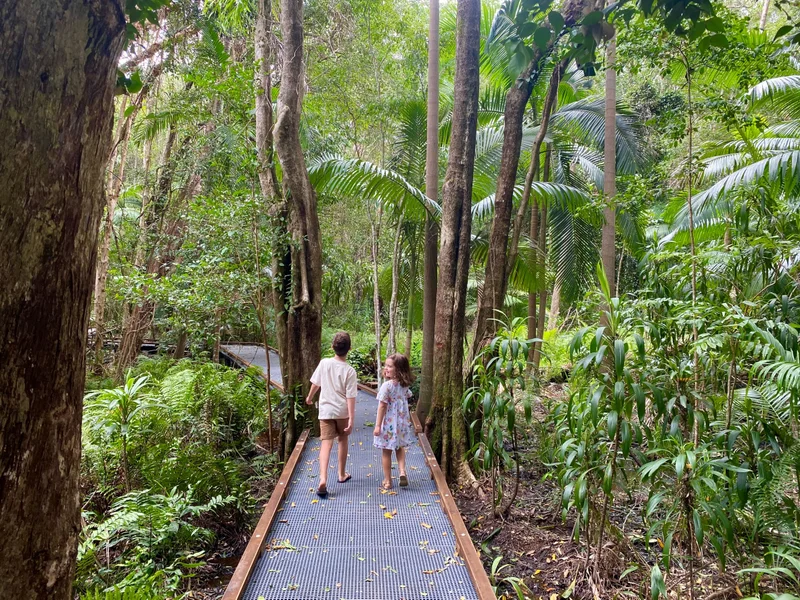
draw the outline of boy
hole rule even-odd
[[[320,481],[316,494],[322,498],[327,497],[327,476],[330,456],[334,438],[338,439],[338,481],[343,484],[352,477],[345,470],[348,451],[348,436],[353,430],[357,389],[357,376],[354,368],[345,361],[351,346],[351,340],[348,332],[337,332],[331,344],[336,357],[322,359],[310,379],[312,385],[305,404],[311,405],[317,392],[321,390],[319,402],[319,411],[321,446],[320,451]]]

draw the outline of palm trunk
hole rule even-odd
[[[442,210],[439,267],[440,284],[437,289],[434,362],[434,404],[427,418],[426,427],[440,451],[442,470],[451,481],[458,478],[466,449],[466,433],[460,403],[463,387],[462,371],[467,281],[468,277],[471,236],[471,203],[477,121],[479,78],[480,12],[480,0],[460,0],[457,9],[456,59],[451,144],[442,195]]]
[[[0,80],[6,93],[0,94],[0,137],[6,142],[0,156],[0,251],[4,257],[0,269],[0,347],[5,349],[0,377],[0,577],[4,599],[71,598],[80,523],[80,494],[79,489],[81,421],[87,337],[99,228],[104,202],[103,180],[112,142],[116,66],[125,42],[125,18],[122,2],[54,2],[47,0],[0,2]]]
[[[376,379],[379,388],[382,380],[382,371],[381,367],[382,363],[382,342],[380,310],[379,277],[378,269],[379,251],[379,241],[382,216],[382,208],[378,207],[377,214],[374,221],[371,218],[371,239],[372,261],[373,285],[373,310],[374,326],[376,345]]]
[[[415,239],[412,243],[411,261],[410,283],[407,307],[406,332],[405,349],[405,354],[410,361],[413,339],[413,318],[414,296],[413,291],[417,276],[418,251]]]
[[[539,286],[539,295],[536,336],[539,340],[543,339],[547,300],[546,273],[548,218],[548,206],[543,202],[542,206],[538,239],[538,270],[537,279]],[[540,365],[542,342],[538,341],[533,344],[533,370],[538,371]],[[550,174],[551,148],[548,144],[544,160],[543,181],[548,181]]]
[[[549,318],[547,326],[547,330],[554,330],[558,325],[558,319],[560,311],[561,289],[561,282],[556,278],[554,282],[553,288],[551,296]]]
[[[769,12],[770,4],[770,0],[763,0],[761,15],[760,16],[759,27],[760,31],[764,31],[766,28],[767,20]]]
[[[604,194],[606,201],[606,205],[604,209],[604,224],[602,229],[601,248],[601,257],[604,273],[610,289],[615,291],[616,249],[616,211],[614,200],[616,189],[616,83],[615,58],[616,42],[613,37],[608,43],[605,91],[604,168]],[[605,321],[606,310],[600,316],[605,325],[609,324]]]
[[[316,195],[311,185],[300,140],[300,124],[304,81],[303,72],[303,0],[281,0],[281,25],[284,57],[281,84],[278,101],[278,116],[275,126],[275,145],[283,171],[284,196],[289,204],[289,229],[292,238],[291,265],[292,304],[287,316],[284,348],[291,350],[285,353],[286,370],[283,374],[285,387],[292,400],[291,406],[300,401],[310,388],[310,378],[320,359],[322,318],[322,253]],[[298,425],[292,422],[284,442],[284,453],[288,455],[299,433]]]
[[[397,346],[396,338],[397,328],[399,277],[401,247],[401,240],[403,221],[402,217],[399,217],[394,242],[392,268],[392,287],[389,314],[389,337],[387,347],[387,356],[396,352]]]
[[[433,381],[433,367],[437,282],[438,229],[435,221],[430,213],[426,213],[424,240],[423,311],[422,372],[420,384],[420,395],[417,405],[416,412],[421,422],[425,422],[432,403]],[[426,143],[426,196],[432,199],[438,199],[438,115],[439,93],[439,0],[430,0],[428,60],[427,134]]]

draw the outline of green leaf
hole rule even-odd
[[[602,483],[602,489],[606,495],[611,495],[613,470],[613,465],[610,461],[606,466]]]
[[[537,28],[537,24],[529,21],[525,23],[519,27],[518,34],[520,38],[526,38],[532,34]]]
[[[651,571],[651,600],[657,600],[661,596],[666,597],[666,588],[662,573],[658,565],[654,565]]]
[[[551,11],[548,15],[548,20],[554,32],[559,32],[563,29],[564,25],[564,19],[560,12],[556,11]]]
[[[613,438],[616,433],[618,422],[618,414],[616,411],[612,411],[607,414],[608,435]]]
[[[722,33],[725,28],[724,21],[719,17],[714,16],[708,19],[703,22],[706,29],[709,31],[717,33]]]
[[[726,36],[720,33],[716,33],[702,38],[698,44],[698,49],[702,52],[713,46],[720,48],[726,48],[729,46],[729,42]]]
[[[602,11],[597,10],[592,12],[591,12],[585,16],[581,23],[584,26],[589,27],[601,21],[603,17]]]
[[[687,457],[685,453],[681,452],[675,460],[675,466],[676,476],[679,480],[682,477],[685,467]]]
[[[773,39],[773,41],[774,41],[792,31],[793,27],[794,26],[788,25],[784,25],[778,29]]]
[[[551,39],[552,34],[551,30],[546,27],[539,27],[535,32],[533,36],[534,42],[537,47],[543,52],[547,50],[548,45]]]
[[[704,532],[703,523],[699,511],[694,508],[692,517],[693,519],[693,524],[695,532],[695,536],[698,542],[698,546],[702,547],[704,536]]]

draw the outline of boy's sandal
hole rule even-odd
[[[319,497],[323,499],[327,497],[328,493],[326,486],[321,486],[317,487],[316,493]]]
[[[344,479],[341,479],[337,481],[340,483],[344,483],[348,481],[352,478],[351,474],[347,473]]]
[[[403,474],[404,475],[400,475],[399,480],[399,486],[402,487],[407,487],[408,485],[408,481],[407,476]]]

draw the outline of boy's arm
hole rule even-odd
[[[343,432],[348,435],[352,432],[354,426],[355,410],[356,397],[347,398],[348,415],[348,425]]]
[[[313,403],[313,399],[314,397],[321,388],[317,385],[313,383],[312,382],[311,387],[311,388],[308,395],[306,399],[306,404],[308,405],[312,405]]]

